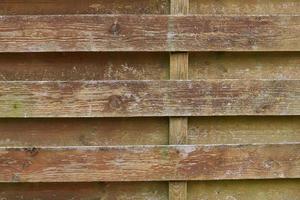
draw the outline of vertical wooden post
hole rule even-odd
[[[188,117],[170,117],[169,122],[169,144],[186,144],[187,142]],[[170,80],[184,80],[188,79],[188,53],[184,52],[176,52],[170,54]],[[169,183],[169,200],[187,200],[187,181],[173,181]],[[188,14],[189,6],[189,0],[171,0],[171,9],[170,13],[173,15],[183,15]]]

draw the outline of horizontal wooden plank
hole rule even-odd
[[[107,200],[116,199],[132,199],[143,200],[151,197],[156,200],[168,200],[168,182],[137,182],[125,183],[120,183],[36,183],[12,183],[14,184],[4,183],[0,184],[0,197],[9,200],[31,200],[35,199],[48,200],[70,200],[68,199],[77,200],[88,199],[86,200],[101,199]],[[251,200],[256,199],[273,200],[284,199],[300,200],[300,192],[299,188],[300,184],[300,179],[278,179],[274,180],[259,180],[209,181],[196,181],[188,182],[188,200],[197,200],[212,199],[229,200],[234,198],[240,200]]]
[[[193,117],[189,118],[188,140],[188,144],[237,144],[260,143],[272,143],[295,142],[300,142],[300,116],[237,116],[229,117]]]
[[[0,182],[79,182],[102,181],[106,182],[111,181],[155,181],[188,180],[243,179],[293,178],[300,178],[300,143],[290,143],[288,144],[268,144],[246,145],[213,145],[199,146],[195,145],[169,146],[126,146],[104,147],[51,147],[29,148],[20,148],[0,147]]]
[[[0,184],[0,197],[4,200],[75,200],[94,200],[98,199],[105,200],[116,200],[114,199],[127,200],[131,199],[140,200],[150,199],[157,200],[168,200],[168,182],[132,182],[130,183],[62,183],[14,183],[10,184],[8,183],[4,183]]]
[[[255,199],[264,200],[300,200],[300,179],[279,179],[275,180],[246,180],[224,181],[211,181],[195,182],[197,181],[189,182],[188,185],[189,191],[188,200],[203,200],[207,199],[212,200],[251,200]]]
[[[300,2],[297,0],[224,0],[220,1],[216,0],[190,0],[190,13],[196,14],[213,15],[267,15],[290,14],[299,14],[300,6]]]
[[[105,0],[57,0],[53,1],[49,0],[0,0],[0,15],[36,15],[43,14],[41,15],[49,14],[47,15],[60,14],[126,14],[168,14],[170,9],[169,1],[167,0]]]
[[[26,146],[94,146],[129,145],[164,145],[168,144],[168,118],[162,118],[157,118],[37,118],[39,119],[31,118],[8,119],[4,118],[0,119],[0,146],[4,147],[11,146],[15,147]]]
[[[200,116],[223,115],[299,115],[300,111],[300,104],[299,100],[300,90],[300,80],[251,80],[247,81],[231,80],[209,80],[205,81],[100,81],[66,82],[17,82],[0,82],[0,117],[117,117],[150,116]]]
[[[20,15],[22,16],[2,16],[0,19],[0,52],[36,52],[59,51],[300,51],[300,15],[264,16],[185,16],[147,15],[140,16],[134,15],[65,15],[32,16]]]
[[[191,80],[204,79],[266,79],[298,79],[300,76],[300,52],[198,52],[189,54],[189,77]]]
[[[92,80],[158,80],[169,79],[169,53],[145,52],[57,52],[55,53],[52,52],[48,53],[0,53],[0,81],[50,81],[54,80],[65,81]]]

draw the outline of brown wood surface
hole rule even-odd
[[[188,183],[189,191],[188,200],[255,200],[253,199],[262,200],[300,200],[300,179],[278,179],[274,180],[245,180],[223,181],[203,181],[199,182],[193,181]]]
[[[0,15],[32,15],[67,14],[131,14],[169,14],[169,1],[167,0],[105,0],[54,0],[56,1],[48,0],[0,0]]]
[[[188,14],[189,10],[189,0],[170,0],[170,14],[175,15],[184,15]]]
[[[186,200],[187,198],[187,191],[188,187],[187,185],[187,181],[170,181],[169,184],[169,200]]]
[[[171,52],[170,55],[170,80],[184,80],[188,79],[188,53],[182,52]],[[169,120],[169,144],[185,144],[187,140],[187,135],[188,121],[187,117],[171,117]],[[171,181],[169,184],[169,200],[187,200],[187,182],[182,181],[176,182]],[[175,15],[184,15],[188,14],[189,10],[189,0],[170,0],[170,14]]]
[[[169,128],[169,144],[187,144],[188,136],[188,117],[171,117],[169,123],[170,123]]]
[[[190,13],[196,14],[213,15],[270,15],[299,14],[300,6],[300,2],[297,0],[190,0]]]
[[[271,117],[263,116],[235,116],[233,117],[193,117],[189,118],[188,135],[188,144],[238,144],[261,143],[271,143],[294,142],[300,142],[300,116],[269,116]]]
[[[149,53],[141,52],[61,52],[57,53],[4,53],[0,54],[0,81],[47,81],[54,80],[67,81],[90,80],[158,80],[169,79],[169,54],[153,52]]]
[[[83,118],[52,118],[42,119],[23,118],[21,119],[0,119],[0,146],[3,147],[11,146],[15,147],[34,146],[92,146],[123,145],[164,145],[168,144],[168,118]]]
[[[129,200],[133,199],[142,200],[148,199],[149,200],[166,200],[168,197],[168,188],[166,182],[143,182],[121,183],[117,182],[111,183],[106,183],[101,182],[97,183],[14,183],[10,184],[4,183],[0,184],[0,199],[3,200],[97,200]]]
[[[197,52],[189,54],[189,78],[193,80],[208,79],[241,79],[245,80],[262,79],[299,79],[300,75],[300,52]]]
[[[189,64],[188,59],[189,61],[188,53],[180,52],[170,53],[170,80],[184,80],[188,79],[188,68]],[[188,126],[188,117],[170,117],[169,122],[169,144],[186,144],[187,140]],[[169,200],[187,200],[187,181],[170,181],[169,184]],[[176,14],[176,13],[183,14],[187,13],[188,7],[188,1],[184,0],[176,0],[171,2],[171,13]]]
[[[299,115],[300,112],[299,91],[300,80],[252,80],[248,81],[230,80],[209,80],[205,81],[101,81],[67,82],[0,82],[0,117],[104,117],[149,116],[191,116],[232,115]]]
[[[24,148],[4,147],[0,148],[0,182],[79,182],[102,181],[159,181],[184,180],[249,179],[288,178],[300,178],[300,143],[290,143],[288,144],[235,145],[209,145],[203,146],[191,145],[169,146],[126,146],[104,147],[40,147]]]
[[[300,48],[300,16],[296,15],[268,16],[177,16],[147,15],[142,16],[132,15],[68,15],[28,16],[2,16],[0,19],[0,52],[37,52],[60,51],[298,51]]]

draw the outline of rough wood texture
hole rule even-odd
[[[282,80],[278,81],[266,80],[252,80],[248,81],[230,80],[209,80],[207,81],[97,81],[75,82],[0,82],[0,117],[115,117],[138,116],[199,116],[222,115],[299,115],[300,111],[299,97],[300,93],[299,88],[300,80]]]
[[[128,146],[106,147],[52,147],[30,148],[14,148],[4,147],[0,148],[0,182],[67,182],[114,181],[160,181],[183,180],[204,180],[227,179],[255,179],[278,178],[300,178],[300,143],[290,143],[288,144],[238,145],[202,146],[193,145],[167,146]]]
[[[189,57],[188,53],[171,53],[170,56],[170,79],[173,80],[184,80],[188,79],[188,70],[189,64],[188,59],[189,61]]]
[[[170,0],[170,14],[175,15],[181,15],[188,14],[189,10],[189,0]]]
[[[170,55],[170,80],[184,80],[188,79],[188,68],[189,64],[188,59],[188,53],[180,52],[172,53]],[[187,140],[188,118],[186,117],[171,117],[169,120],[169,144],[186,144]],[[187,182],[175,182],[171,181],[169,184],[169,200],[187,200]],[[188,14],[189,8],[189,0],[170,0],[170,9],[171,7],[170,13],[173,15],[181,15]]]
[[[296,15],[286,16],[176,16],[146,15],[142,16],[132,15],[50,15],[48,16],[2,16],[0,19],[0,52],[36,52],[59,51],[298,51],[300,48],[300,16]]]
[[[193,80],[200,79],[276,79],[299,79],[300,75],[300,52],[230,52],[202,52],[200,53],[191,53],[189,56],[189,78]]]
[[[145,145],[149,144],[156,145],[164,145],[168,144],[168,118],[87,118],[81,119],[77,118],[33,119],[0,119],[0,146],[4,147],[11,146],[15,147],[34,146],[92,146],[123,145]]]
[[[188,144],[238,144],[261,143],[271,143],[294,142],[300,142],[300,116],[286,116],[282,117],[276,116],[272,117],[260,116],[262,117],[254,116],[249,117],[243,116],[236,117],[193,117],[189,118]]]
[[[98,53],[88,52],[64,53],[4,53],[0,54],[0,81],[20,81],[24,80],[35,81],[62,80],[60,81],[89,80],[156,80],[169,79],[169,53],[163,53],[126,52],[122,53],[118,52],[110,53],[96,52]]]
[[[132,199],[143,200],[147,199],[152,200],[166,200],[168,197],[168,187],[166,182],[134,182],[130,183],[28,183],[0,184],[0,199],[3,200],[72,200],[94,200],[98,199],[105,200],[128,200]]]
[[[220,0],[190,0],[190,13],[194,14],[215,15],[268,15],[289,14],[287,15],[294,14],[299,14],[300,6],[300,2],[297,0]]]
[[[172,117],[170,118],[169,133],[169,144],[185,144],[187,143],[188,135],[188,118],[186,117]]]
[[[169,182],[169,200],[186,200],[187,198],[187,181],[173,181]]]
[[[282,179],[280,180],[252,180],[230,181],[217,181],[195,182],[191,182],[188,184],[189,190],[188,200],[238,200],[255,200],[253,199],[262,200],[300,200],[300,179]]]
[[[188,118],[186,117],[171,117],[169,120],[169,144],[186,144],[187,140]],[[178,52],[180,53],[170,53],[170,80],[184,80],[188,79],[188,53]],[[169,182],[169,200],[187,200],[187,182],[180,181],[182,182]],[[171,1],[171,13],[181,13],[178,11],[183,11],[182,14],[185,14],[187,10],[183,9],[185,8],[188,9],[188,1],[184,1]]]
[[[167,0],[105,0],[57,0],[53,1],[49,0],[0,0],[0,15],[31,15],[48,14],[46,15],[55,14],[126,14],[169,14],[169,1]]]

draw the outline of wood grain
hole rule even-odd
[[[261,143],[271,143],[294,142],[300,142],[300,116],[274,116],[270,117],[264,116],[253,116],[249,117],[245,116],[236,116],[234,117],[193,117],[189,118],[188,144],[238,144]]]
[[[300,48],[300,16],[296,15],[268,16],[180,16],[145,15],[143,16],[131,15],[68,15],[26,16],[2,16],[0,19],[0,52],[38,52],[61,51],[298,51]]]
[[[170,80],[184,80],[188,79],[188,68],[189,64],[188,59],[189,61],[188,53],[180,52],[172,53],[170,55]],[[188,126],[188,117],[170,117],[169,122],[169,144],[186,144],[187,140]],[[171,181],[169,184],[169,200],[187,200],[187,182],[183,181],[179,181],[175,182]],[[184,0],[182,1],[171,1],[171,13],[175,14],[177,13],[182,14],[186,14],[188,9],[188,1]]]
[[[168,144],[168,118],[49,118],[33,119],[31,118],[23,119],[0,119],[0,146],[3,147],[11,146],[15,147],[34,146],[90,146],[133,145],[164,145]]]
[[[200,200],[213,199],[224,200],[251,200],[255,199],[266,200],[285,200],[289,199],[298,200],[300,199],[300,189],[299,191],[300,183],[300,179],[278,179],[276,180],[238,180],[232,181],[212,181],[198,182],[194,181],[188,183],[189,191],[188,200]]]
[[[186,144],[188,139],[188,117],[172,117],[170,118],[169,133],[169,144]]]
[[[172,181],[170,182],[169,183],[169,200],[186,200],[187,198],[187,191],[188,187],[187,185],[187,181]]]
[[[189,61],[189,55],[188,53],[178,52],[174,53],[174,52],[170,54],[170,80],[186,80],[188,79]]]
[[[189,0],[170,0],[170,14],[175,15],[184,15],[188,14],[189,10]]]
[[[208,80],[206,81],[101,81],[57,82],[0,82],[0,112],[1,117],[111,117],[156,116],[180,116],[243,115],[299,115],[300,111],[299,97],[300,93],[299,90],[300,80],[252,80],[248,81],[230,80]]]
[[[241,79],[245,80],[262,79],[273,79],[277,80],[288,79],[299,79],[300,75],[300,52],[198,52],[196,53],[190,53],[189,58],[189,78],[193,80],[208,79]]]
[[[169,79],[169,54],[153,52],[149,53],[141,52],[61,52],[57,53],[4,53],[0,54],[0,81],[50,81],[54,80],[65,81],[94,80],[158,80]]]
[[[132,0],[57,0],[53,1],[49,0],[0,0],[0,15],[35,15],[72,14],[169,14],[169,0],[138,0],[140,1]]]
[[[160,181],[183,180],[208,180],[231,179],[257,179],[280,178],[300,178],[300,143],[288,143],[286,144],[237,145],[209,145],[203,146],[191,145],[169,146],[126,146],[104,147],[52,147],[20,148],[0,147],[0,182],[73,182],[110,181]]]
[[[223,1],[215,0],[190,0],[190,13],[194,14],[211,15],[282,15],[299,14],[300,6],[300,2],[297,0],[221,0]]]
[[[51,200],[94,200],[98,199],[105,200],[127,200],[131,199],[140,200],[150,199],[161,200],[166,200],[168,197],[168,188],[166,182],[142,182],[120,183],[119,182],[113,183],[104,183],[99,183],[16,183],[10,184],[4,183],[0,184],[0,197],[3,200]]]

